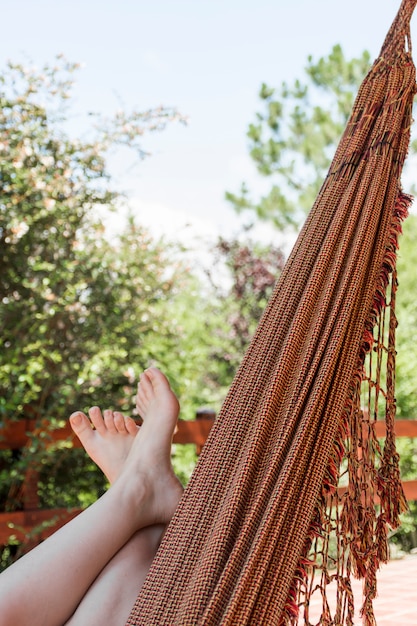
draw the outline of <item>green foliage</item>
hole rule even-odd
[[[417,215],[410,215],[405,222],[403,228],[403,234],[400,239],[400,246],[398,256],[398,277],[399,285],[397,297],[397,315],[399,323],[397,331],[397,370],[396,381],[398,416],[404,419],[417,419],[417,301],[416,297],[417,289],[417,249],[415,243],[417,235]]]
[[[265,260],[249,247],[223,241],[219,249],[231,269],[231,287],[214,294],[210,286],[203,287],[184,262],[180,247],[155,240],[130,217],[118,236],[108,237],[100,217],[109,210],[120,211],[123,198],[112,188],[106,164],[106,152],[115,146],[131,143],[141,158],[145,154],[141,146],[143,132],[160,128],[166,121],[179,117],[172,111],[159,109],[144,116],[134,113],[128,122],[125,114],[118,114],[113,121],[100,121],[95,136],[87,141],[74,140],[64,132],[74,67],[62,61],[55,69],[44,68],[41,76],[13,64],[0,79],[3,110],[0,116],[0,259],[2,271],[0,277],[0,421],[33,418],[41,425],[24,450],[0,452],[0,510],[16,510],[23,506],[22,487],[28,467],[40,472],[39,495],[41,507],[80,507],[92,503],[106,488],[106,480],[82,450],[73,450],[65,443],[51,445],[50,431],[63,423],[74,409],[88,409],[93,403],[131,413],[139,372],[152,363],[166,372],[182,404],[181,417],[190,419],[203,404],[218,410],[282,263],[282,253],[272,250]],[[186,484],[196,462],[194,446],[174,446],[173,464],[179,477]],[[2,552],[2,568],[19,553],[13,542]]]
[[[398,290],[396,311],[398,320],[398,326],[396,334],[396,387],[397,417],[403,419],[417,420],[417,301],[415,295],[417,291],[417,275],[415,269],[417,265],[417,250],[415,244],[417,233],[417,215],[411,214],[403,224],[403,234],[400,239],[397,265],[399,286]],[[391,538],[392,543],[402,550],[408,551],[417,546],[417,502],[409,502],[409,511],[401,515],[401,525],[393,534]],[[415,480],[417,476],[417,440],[412,438],[401,438],[397,439],[396,445],[400,458],[400,467],[402,480]]]
[[[61,59],[54,68],[44,68],[41,74],[11,63],[0,77],[0,340],[0,420],[36,419],[43,426],[23,452],[0,452],[1,507],[4,511],[22,508],[22,483],[29,464],[41,474],[40,498],[43,506],[78,506],[90,503],[105,489],[104,480],[83,453],[60,446],[51,449],[48,430],[62,424],[73,410],[97,404],[131,413],[139,373],[151,363],[160,366],[168,375],[178,396],[187,398],[186,414],[193,415],[199,404],[199,378],[193,374],[201,369],[208,353],[199,348],[195,338],[202,334],[207,310],[201,306],[198,284],[180,257],[179,248],[154,239],[130,217],[119,235],[108,236],[102,222],[104,214],[122,209],[122,196],[112,188],[105,153],[118,146],[130,145],[141,158],[145,153],[142,147],[143,133],[162,129],[168,121],[180,119],[176,111],[161,108],[143,113],[118,113],[112,121],[93,117],[98,125],[88,140],[73,139],[65,132],[73,73],[77,68]],[[201,317],[193,317],[200,308]]]
[[[328,169],[336,144],[344,129],[352,107],[356,91],[370,64],[369,52],[364,52],[360,58],[347,60],[340,46],[335,45],[328,57],[321,58],[316,62],[310,55],[305,71],[306,81],[296,80],[290,85],[284,81],[278,90],[263,84],[259,93],[262,104],[262,111],[257,113],[255,122],[251,123],[247,132],[250,154],[260,174],[270,179],[271,187],[268,193],[258,200],[253,200],[245,183],[243,183],[239,194],[227,193],[226,197],[238,212],[246,211],[260,219],[270,221],[280,229],[297,229],[304,220],[313,203]]]
[[[123,324],[131,314],[127,301],[134,290],[139,303],[139,293],[145,310],[148,300],[152,303],[173,284],[174,274],[160,284],[161,273],[166,272],[167,260],[161,258],[161,248],[153,245],[142,231],[131,224],[117,245],[106,242],[101,222],[93,217],[99,207],[108,210],[116,204],[117,194],[109,188],[104,154],[105,150],[130,138],[142,136],[145,129],[137,121],[138,117],[135,113],[124,136],[120,128],[120,116],[115,122],[113,134],[107,129],[94,140],[84,143],[67,137],[62,130],[63,117],[74,67],[62,61],[62,65],[37,74],[12,63],[1,79],[0,148],[2,152],[0,176],[0,263],[2,270],[0,283],[2,350],[0,414],[17,418],[46,411],[57,417],[57,406],[69,405],[73,397],[73,387],[83,380],[83,369],[100,344],[109,340],[109,321],[117,326],[111,330],[118,357],[112,353],[112,361],[123,358],[123,350],[118,340],[123,331]],[[129,285],[129,274],[122,265],[127,260],[130,264],[129,272],[135,276]],[[152,117],[166,119],[168,112],[155,112]],[[149,264],[149,269],[143,277],[139,271]],[[122,309],[126,309],[124,318],[119,316]],[[149,298],[143,299],[142,287]],[[119,244],[125,258],[119,256]]]

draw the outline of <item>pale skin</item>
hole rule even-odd
[[[166,525],[170,521],[182,494],[182,487],[173,471],[170,459],[171,444],[179,410],[179,404],[165,376],[155,368],[150,368],[141,376],[137,396],[137,409],[144,421],[140,429],[133,420],[116,412],[106,411],[102,414],[97,406],[89,410],[89,418],[79,411],[70,416],[71,426],[88,453],[109,479],[111,487],[101,498],[45,541],[0,574],[0,626],[88,626],[94,623],[110,624],[116,626],[125,624],[154,557]]]

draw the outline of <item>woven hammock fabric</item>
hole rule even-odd
[[[398,516],[406,505],[400,482],[394,432],[395,302],[395,256],[401,220],[405,217],[410,199],[400,191],[400,177],[408,148],[416,73],[411,59],[409,21],[417,0],[404,0],[380,54],[360,88],[351,117],[317,199],[290,256],[209,437],[199,461],[128,620],[129,625],[163,626],[228,625],[272,626],[288,623],[352,624],[354,607],[350,583],[350,573],[364,578],[363,620],[369,626],[375,623],[371,602],[376,592],[376,569],[387,558],[386,531],[399,523]],[[387,438],[383,450],[374,433],[375,419],[386,419]],[[318,593],[320,605],[313,622],[311,603]],[[334,587],[335,607],[328,601]]]

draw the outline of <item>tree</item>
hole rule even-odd
[[[62,129],[73,73],[76,67],[62,60],[60,65],[37,74],[17,65],[10,64],[7,72],[0,77],[1,92],[0,143],[2,158],[0,173],[0,258],[1,272],[0,289],[3,350],[2,354],[0,415],[24,416],[29,408],[33,415],[66,404],[73,393],[71,389],[101,342],[109,341],[108,330],[113,323],[113,346],[118,337],[116,327],[123,322],[119,314],[135,290],[138,295],[141,285],[146,295],[141,308],[150,306],[173,285],[174,276],[168,276],[160,246],[155,246],[146,235],[131,222],[128,230],[120,239],[122,255],[115,254],[114,246],[106,240],[99,212],[120,208],[121,197],[110,187],[104,153],[115,146],[129,143],[143,156],[140,140],[146,131],[162,128],[166,122],[178,118],[176,111],[160,109],[144,113],[120,114],[90,141],[71,140]],[[132,273],[141,268],[143,274],[130,284],[125,263],[130,263]],[[149,324],[140,323],[138,328],[157,328],[149,316]],[[130,245],[136,256],[129,256],[126,249]]]
[[[399,321],[396,344],[397,349],[396,382],[397,414],[400,419],[417,419],[417,344],[416,340],[417,330],[417,302],[415,296],[417,289],[417,252],[415,244],[417,236],[417,218],[416,214],[411,214],[404,223],[398,256],[398,275],[399,287],[397,297],[397,316]],[[402,549],[407,551],[417,546],[417,501],[409,502],[410,511],[403,515],[401,527],[396,530],[392,540]],[[412,438],[398,438],[397,447],[400,457],[401,476],[405,480],[415,480],[417,463],[417,440]]]
[[[279,247],[262,245],[254,242],[246,237],[244,241],[237,239],[228,240],[221,237],[216,245],[214,269],[226,267],[227,275],[220,273],[221,279],[216,271],[211,270],[208,274],[216,296],[213,309],[217,311],[216,332],[212,331],[208,334],[211,338],[209,363],[210,367],[210,377],[215,383],[214,388],[226,390],[230,384],[256,329],[258,323],[267,304],[285,261],[284,253]]]
[[[370,55],[366,51],[358,58],[347,61],[340,46],[336,44],[328,56],[315,61],[312,56],[308,57],[305,81],[296,79],[292,85],[283,82],[278,90],[263,83],[259,94],[262,102],[262,111],[256,114],[256,120],[248,127],[249,151],[259,173],[270,180],[271,187],[268,193],[258,200],[253,200],[244,182],[238,195],[230,192],[225,195],[236,211],[249,213],[253,217],[271,222],[279,229],[298,229],[312,205],[328,169],[336,144],[347,122],[358,86],[369,67]]]
[[[218,410],[230,381],[262,310],[282,262],[282,252],[273,250],[264,261],[251,247],[223,241],[219,248],[232,273],[232,286],[214,293],[207,283],[204,288],[183,260],[181,247],[154,239],[130,217],[119,235],[109,237],[103,225],[102,212],[118,211],[124,198],[112,188],[105,155],[112,147],[131,143],[141,158],[143,133],[162,128],[166,122],[178,119],[176,111],[161,109],[144,113],[118,114],[113,122],[94,117],[98,127],[88,142],[71,138],[64,130],[69,111],[71,80],[76,67],[61,60],[55,68],[45,68],[41,74],[11,63],[0,79],[0,148],[3,157],[0,167],[0,317],[2,350],[0,354],[0,420],[35,418],[42,426],[42,436],[33,436],[24,454],[6,451],[0,454],[0,508],[10,510],[22,507],[22,482],[29,464],[40,472],[40,501],[44,507],[89,505],[106,486],[101,474],[80,450],[70,450],[66,444],[48,448],[48,430],[60,426],[74,408],[86,409],[93,403],[131,412],[139,372],[152,362],[166,371],[182,404],[182,417],[192,418],[197,408],[205,403]],[[195,462],[195,451],[180,448],[173,454],[177,473],[186,482]]]
[[[96,126],[86,140],[72,139],[65,130],[69,112],[70,90],[76,66],[60,58],[54,67],[45,67],[41,73],[10,63],[0,78],[0,323],[0,420],[33,418],[42,422],[42,437],[34,437],[24,454],[5,452],[0,455],[0,508],[21,508],[21,483],[29,461],[42,474],[41,501],[46,506],[76,506],[90,502],[102,491],[104,482],[81,452],[71,451],[71,457],[63,450],[56,454],[46,447],[49,429],[61,424],[75,408],[86,409],[93,402],[131,412],[139,372],[150,363],[158,364],[167,372],[180,396],[193,387],[193,400],[198,395],[190,373],[200,368],[205,355],[196,349],[191,350],[181,369],[178,363],[178,351],[187,352],[187,345],[193,337],[188,324],[192,312],[199,309],[199,297],[196,280],[180,258],[178,247],[154,240],[131,217],[118,237],[108,237],[103,224],[103,214],[120,210],[124,197],[113,189],[105,155],[114,147],[130,145],[142,159],[145,154],[142,144],[144,134],[164,128],[165,124],[181,118],[175,110],[160,108],[146,112],[118,113],[112,121],[93,116]]]
[[[416,338],[417,330],[417,304],[415,296],[417,289],[417,276],[416,272],[417,254],[415,243],[417,235],[417,215],[411,214],[404,223],[403,234],[400,239],[400,246],[398,256],[398,274],[399,286],[397,298],[397,315],[399,319],[399,325],[397,331],[397,348],[398,352],[397,359],[397,404],[399,417],[417,419],[417,382],[416,378],[417,348]]]

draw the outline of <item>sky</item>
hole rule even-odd
[[[375,59],[400,4],[397,0],[232,0],[2,0],[1,13],[3,26],[0,44],[3,60],[28,61],[41,66],[62,52],[69,60],[83,64],[74,90],[75,106],[79,111],[99,111],[107,115],[121,108],[142,110],[161,105],[176,107],[188,120],[187,125],[171,125],[161,133],[144,136],[143,148],[152,155],[136,167],[125,157],[113,160],[112,171],[119,187],[129,194],[129,203],[138,221],[157,233],[195,242],[221,234],[230,236],[237,232],[241,222],[224,198],[226,191],[237,192],[244,180],[255,193],[263,187],[248,156],[246,130],[259,107],[258,92],[263,81],[274,87],[302,76],[308,55],[318,58],[329,53],[334,44],[339,43],[347,57],[359,55],[367,48]],[[267,226],[258,229],[259,237],[273,240],[271,229]],[[116,228],[116,222],[109,222],[109,228]],[[72,129],[77,132],[76,117]]]

